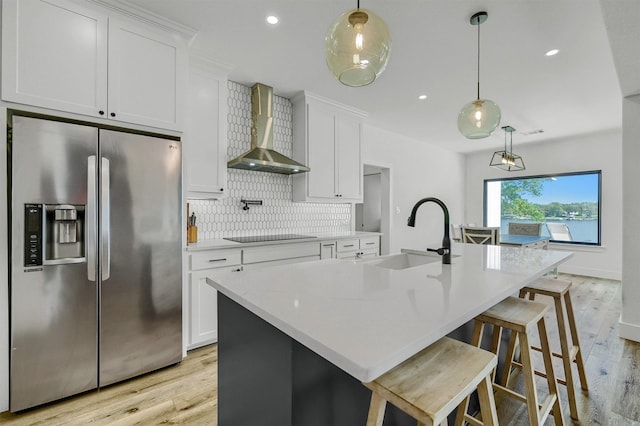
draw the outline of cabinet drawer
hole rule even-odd
[[[360,250],[360,256],[361,258],[368,257],[374,257],[378,256],[378,250],[377,248],[374,248],[370,249],[366,249]]]
[[[190,255],[190,270],[196,270],[236,265],[241,263],[242,254],[242,250],[238,249],[229,249],[227,250],[216,250],[200,252],[197,252]]]
[[[325,241],[320,243],[320,259],[328,259],[335,258],[336,256],[336,249],[337,245],[336,241]]]
[[[309,256],[283,259],[256,263],[246,264],[242,266],[243,271],[248,271],[267,267],[280,265],[300,263],[310,261],[320,260],[319,255],[312,255],[314,256]]]
[[[373,237],[369,237],[361,238],[360,241],[360,249],[369,249],[378,248],[379,246],[379,238],[380,237],[377,236]]]
[[[316,242],[311,242],[309,243],[304,243],[284,244],[255,247],[251,247],[244,249],[243,258],[243,264],[271,261],[275,260],[297,258],[311,256],[320,256],[320,245]]]
[[[357,239],[346,239],[344,240],[338,240],[337,245],[337,251],[340,252],[358,250],[360,247],[359,240]]]

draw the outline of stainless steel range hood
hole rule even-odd
[[[273,149],[273,88],[256,82],[252,87],[252,118],[251,141],[251,149],[234,159],[228,162],[228,168],[232,168],[284,174],[294,174],[310,171],[308,167],[289,158]]]

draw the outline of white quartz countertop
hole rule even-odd
[[[394,270],[376,266],[385,256],[366,261],[324,260],[277,266],[252,271],[211,273],[207,280],[214,288],[356,378],[364,382],[371,381],[542,275],[570,258],[574,254],[566,252],[483,245],[454,244],[452,265],[442,265],[439,256],[434,262],[405,269]]]
[[[355,238],[362,238],[370,236],[379,236],[383,234],[375,232],[365,232],[359,231],[357,232],[336,234],[332,233],[316,234],[318,233],[300,233],[309,236],[309,238],[301,238],[270,241],[265,241],[246,243],[240,243],[228,240],[222,239],[202,240],[196,243],[187,244],[186,251],[195,251],[219,249],[232,248],[241,248],[246,247],[295,243],[346,239]]]

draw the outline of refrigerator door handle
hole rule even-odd
[[[110,164],[109,159],[102,157],[101,160],[101,241],[101,277],[103,281],[109,279],[110,275],[110,198]]]
[[[96,183],[96,155],[87,157],[87,198],[86,213],[87,217],[86,238],[87,276],[89,281],[96,281],[96,258],[97,238]]]

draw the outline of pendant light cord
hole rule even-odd
[[[477,25],[478,29],[477,44],[477,74],[478,78],[477,85],[477,98],[479,101],[480,97],[480,26],[481,24],[478,17],[478,21]]]
[[[505,138],[504,149],[506,155],[508,153],[507,148],[507,132],[505,128]]]

